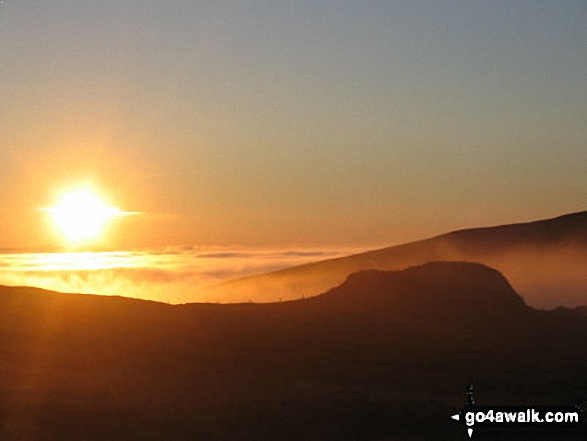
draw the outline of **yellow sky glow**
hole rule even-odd
[[[48,213],[54,226],[69,246],[74,246],[101,239],[110,223],[118,217],[134,213],[123,211],[117,207],[108,205],[96,191],[89,187],[80,187],[66,192],[61,195],[53,206],[39,209]]]

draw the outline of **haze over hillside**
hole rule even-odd
[[[587,395],[586,318],[567,310],[540,312],[527,306],[499,272],[475,263],[434,263],[397,272],[366,271],[352,275],[344,284],[312,299],[280,303],[227,305],[201,304],[171,305],[123,298],[55,293],[32,288],[0,288],[0,439],[71,440],[292,440],[459,439],[463,429],[448,416],[462,405],[462,390],[473,380],[483,401],[510,403],[566,403]]]
[[[587,304],[587,212],[580,212],[545,220],[492,227],[461,230],[424,240],[367,252],[346,257],[326,260],[257,276],[248,277],[208,288],[200,292],[203,297],[212,301],[275,301],[314,296],[343,282],[350,273],[367,269],[396,270],[433,261],[463,261],[478,262],[497,269],[504,274],[528,304],[539,308],[550,309],[559,306],[573,307]]]

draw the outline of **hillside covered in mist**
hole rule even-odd
[[[503,273],[528,304],[541,309],[551,309],[560,306],[574,307],[587,305],[587,212],[580,212],[546,220],[492,227],[461,230],[424,240],[340,258],[331,259],[256,276],[249,277],[207,288],[200,292],[201,297],[213,301],[220,300],[224,302],[274,301],[315,296],[343,282],[350,273],[368,269],[397,270],[434,261],[459,261],[478,262],[496,269]]]

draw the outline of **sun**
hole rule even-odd
[[[69,245],[73,246],[94,241],[100,239],[109,224],[118,217],[128,214],[115,207],[108,205],[92,187],[81,187],[64,192],[52,207],[42,208],[40,210],[48,213],[55,227]]]

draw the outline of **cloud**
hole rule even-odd
[[[294,250],[230,249],[224,248],[214,249],[191,246],[180,246],[162,250],[143,250],[123,252],[75,253],[42,253],[0,254],[0,284],[34,286],[57,291],[92,294],[119,295],[175,303],[206,301],[197,294],[201,288],[235,279],[277,270],[292,266],[351,253],[344,250]]]

